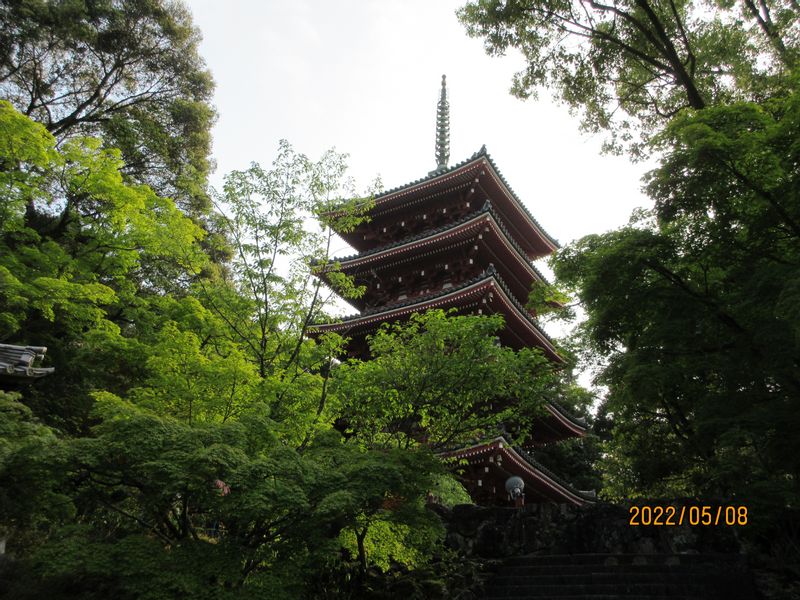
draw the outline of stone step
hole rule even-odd
[[[637,595],[641,596],[654,595],[670,596],[681,595],[691,595],[702,596],[707,589],[706,585],[695,583],[674,584],[670,583],[594,583],[584,584],[507,585],[493,586],[493,592],[501,597],[515,598],[526,597],[543,598],[591,594],[614,595]]]
[[[534,555],[509,558],[496,568],[494,576],[487,582],[485,599],[489,600],[514,599],[593,600],[628,599],[655,600],[663,598],[686,600],[753,600],[756,596],[752,580],[744,558],[736,555],[621,555],[582,554],[578,555]]]
[[[559,596],[557,600],[708,600],[708,596],[704,595],[699,596],[677,595],[656,596],[650,595],[621,595],[595,594],[583,594],[568,596]],[[508,596],[501,596],[487,595],[485,600],[501,600],[512,597]],[[541,597],[521,596],[517,596],[515,600],[541,600]]]
[[[503,563],[507,566],[573,565],[682,565],[711,564],[718,565],[743,563],[744,559],[741,555],[721,554],[560,554],[558,555],[527,555],[507,558]]]
[[[632,572],[608,571],[600,572],[581,570],[569,573],[556,574],[550,573],[527,575],[512,574],[505,569],[502,573],[498,573],[493,580],[494,585],[567,585],[571,584],[580,585],[595,583],[694,583],[701,579],[706,583],[713,583],[723,585],[732,580],[731,574],[666,570],[660,571]]]

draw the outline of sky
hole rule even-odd
[[[315,159],[331,146],[350,155],[348,171],[363,191],[379,175],[387,190],[423,177],[435,167],[435,120],[442,73],[447,75],[450,110],[450,165],[466,160],[484,145],[517,195],[547,231],[563,245],[588,234],[600,233],[625,225],[634,207],[650,205],[639,189],[646,165],[630,163],[625,157],[601,155],[602,136],[580,133],[578,118],[552,100],[548,90],[542,90],[537,99],[519,100],[508,93],[513,74],[525,67],[521,54],[487,57],[481,40],[469,38],[454,14],[465,0],[186,0],[204,40],[199,48],[216,81],[215,103],[219,116],[213,131],[213,153],[217,166],[211,184],[219,187],[226,172],[247,167],[252,162],[271,164],[280,139],[286,139],[299,151]],[[548,334],[559,336],[569,333],[566,325],[546,324]],[[343,241],[333,252],[340,257],[354,252]],[[591,386],[591,373],[585,371],[578,376],[581,383]],[[353,310],[342,303],[343,314]]]
[[[187,3],[204,38],[200,50],[216,81],[215,103],[219,116],[213,131],[213,155],[218,166],[211,182],[218,187],[225,172],[245,168],[252,162],[271,163],[280,139],[285,138],[298,150],[316,159],[331,146],[350,155],[349,172],[363,190],[380,174],[386,190],[423,177],[435,167],[435,116],[442,73],[447,75],[451,131],[450,165],[465,160],[484,144],[510,185],[547,232],[564,244],[588,234],[603,232],[626,224],[633,208],[649,204],[640,189],[645,166],[631,164],[626,158],[600,155],[601,136],[580,133],[578,119],[552,100],[547,89],[535,100],[522,101],[508,94],[512,75],[524,67],[522,56],[515,54],[499,58],[485,55],[482,40],[469,38],[454,13],[466,0],[227,0],[191,0]],[[348,254],[351,250],[343,244],[337,254]]]

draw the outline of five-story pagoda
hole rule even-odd
[[[333,331],[349,337],[351,354],[366,355],[365,336],[386,322],[397,321],[432,308],[456,309],[462,313],[502,313],[506,322],[499,341],[513,348],[538,347],[553,361],[562,361],[555,347],[525,305],[532,286],[545,280],[531,262],[552,253],[558,246],[520,202],[484,148],[458,165],[449,168],[449,109],[444,75],[437,113],[436,169],[425,178],[377,195],[368,221],[340,236],[359,253],[335,261],[339,269],[367,289],[361,298],[349,301],[361,312],[335,323],[316,325],[316,332]],[[445,453],[444,457],[458,459],[464,469],[464,483],[476,503],[504,504],[509,501],[505,485],[510,477],[521,477],[527,502],[549,501],[581,504],[591,500],[592,496],[574,489],[534,461],[524,450],[511,447],[503,437]],[[554,404],[547,405],[548,415],[536,420],[532,437],[536,446],[586,434],[585,425]],[[322,278],[333,265],[316,270]]]

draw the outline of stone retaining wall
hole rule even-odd
[[[550,504],[532,504],[520,509],[461,505],[450,508],[432,505],[431,509],[441,516],[447,528],[446,544],[466,557],[499,558],[528,554],[638,554],[738,553],[742,550],[734,527],[672,526],[630,526],[629,505],[615,505],[599,503],[581,507]],[[687,500],[687,506],[695,503]]]

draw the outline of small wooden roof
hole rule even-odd
[[[34,362],[43,358],[48,348],[37,346],[20,346],[4,344],[0,344],[0,380],[13,382],[17,383],[31,381],[53,373],[55,369],[51,367],[33,367]]]
[[[483,467],[482,471],[487,479],[494,479],[499,494],[504,494],[504,482],[510,475],[521,477],[525,483],[524,493],[541,501],[550,501],[578,505],[593,503],[596,499],[594,493],[577,490],[537,462],[525,452],[510,445],[504,437],[500,436],[491,440],[460,449],[442,453],[441,458],[456,460],[466,460],[469,465]],[[496,459],[501,458],[500,465]]]

